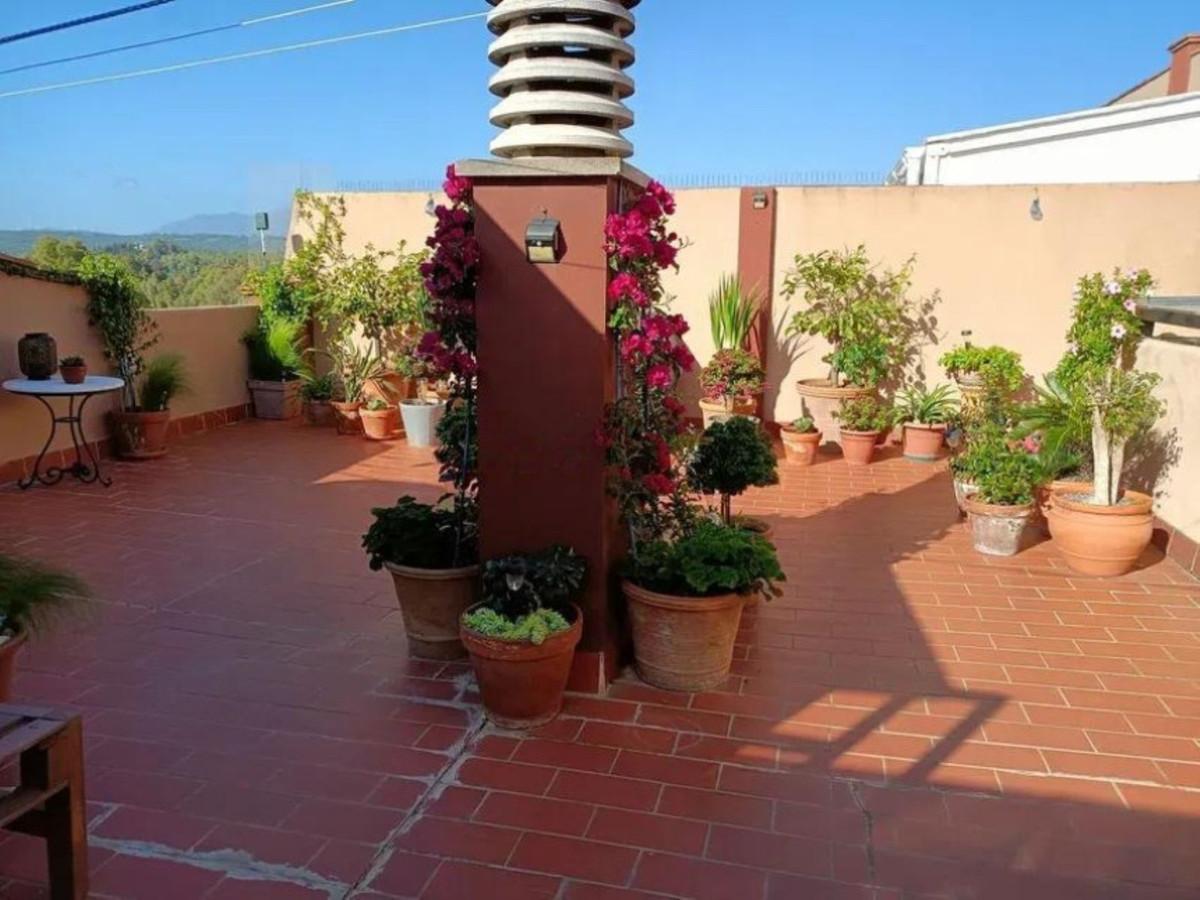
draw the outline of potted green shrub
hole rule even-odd
[[[360,412],[367,399],[367,386],[373,383],[381,386],[383,377],[387,370],[381,358],[368,346],[360,346],[349,336],[343,336],[332,343],[326,351],[317,351],[330,359],[335,377],[340,387],[340,398],[332,402],[339,434],[363,434],[363,422]]]
[[[731,666],[734,642],[746,597],[756,592],[769,596],[775,582],[785,579],[773,546],[764,537],[725,523],[703,518],[677,537],[665,537],[643,545],[628,563],[622,589],[629,606],[637,672],[646,683],[668,690],[702,691],[717,687],[727,678]]]
[[[1036,456],[1022,449],[1014,449],[1002,442],[988,444],[979,452],[984,470],[978,477],[976,492],[964,500],[972,532],[973,544],[977,552],[997,556],[1012,556],[1018,552],[1022,535],[1035,510],[1034,504],[1036,489],[1043,477],[1042,469]]]
[[[394,439],[397,435],[400,422],[399,411],[396,406],[381,396],[371,397],[360,409],[359,414],[362,424],[364,436],[369,440],[382,441]]]
[[[803,466],[811,466],[815,461],[823,435],[818,431],[812,418],[808,416],[803,416],[780,426],[781,437],[787,461],[797,463]]]
[[[169,432],[171,400],[187,390],[187,376],[182,356],[178,354],[165,354],[150,361],[139,376],[138,405],[112,414],[116,447],[119,456],[130,459],[149,459],[161,457],[166,453]]]
[[[510,556],[485,562],[482,574],[482,601],[466,611],[461,618],[461,640],[470,655],[485,710],[491,721],[504,728],[532,728],[546,723],[558,716],[576,648],[582,633],[582,613],[572,600],[581,590],[586,574],[586,562],[569,549],[558,545],[540,553]]]
[[[942,355],[938,361],[950,378],[954,379],[965,399],[973,403],[990,391],[1003,398],[1010,397],[1021,389],[1025,379],[1025,374],[1020,355],[1001,346],[977,347],[965,341],[963,345],[953,348]],[[963,332],[967,337],[971,332]]]
[[[0,553],[0,702],[7,702],[11,696],[11,687],[17,656],[29,637],[46,629],[53,621],[54,617],[88,598],[88,588],[77,577],[40,564]]]
[[[311,425],[324,427],[334,424],[335,414],[332,404],[336,393],[337,385],[334,375],[330,373],[318,375],[305,368],[301,373],[301,394],[306,421]]]
[[[88,369],[86,362],[82,356],[72,355],[63,357],[59,360],[59,372],[65,384],[82,384],[86,380]]]
[[[900,393],[896,407],[896,417],[903,427],[903,453],[906,458],[921,461],[932,461],[939,458],[944,441],[948,423],[956,411],[957,405],[949,384],[941,384],[930,389],[923,386],[910,387]]]
[[[301,413],[300,374],[304,369],[303,357],[300,347],[302,329],[299,323],[284,318],[271,318],[262,315],[256,327],[243,336],[242,340],[248,352],[250,376],[247,383],[252,399],[255,416],[260,419],[281,420],[294,418]]]
[[[894,412],[875,396],[867,395],[845,401],[833,415],[839,425],[840,443],[846,463],[853,466],[867,465],[872,461],[879,439],[894,425]]]
[[[1038,521],[1045,527],[1051,496],[1060,491],[1089,494],[1093,491],[1090,439],[1090,416],[1062,385],[1055,373],[1043,377],[1043,384],[1033,386],[1034,399],[1016,409],[1014,436],[1024,441],[1028,449],[1037,453],[1044,469],[1051,479],[1039,488],[1037,497]]]
[[[734,415],[754,415],[764,388],[765,372],[759,359],[748,351],[749,338],[758,315],[759,299],[758,294],[744,291],[740,279],[731,275],[723,275],[708,301],[711,331],[716,351],[699,376],[702,393],[700,404],[704,428],[716,420]]]
[[[911,282],[913,259],[908,260],[899,270],[876,272],[863,245],[852,250],[828,251],[798,256],[785,277],[783,295],[789,299],[798,297],[805,307],[794,314],[788,326],[787,334],[822,337],[831,349],[822,359],[830,366],[826,377],[802,379],[797,386],[806,411],[820,431],[828,435],[836,432],[834,413],[847,401],[875,395],[879,383],[895,375],[912,354],[915,333],[925,327],[919,312],[930,308],[937,296],[924,300],[919,307],[907,297]]]
[[[404,496],[394,506],[372,509],[374,521],[362,539],[372,570],[386,569],[392,576],[412,655],[422,658],[443,660],[461,658],[465,652],[459,636],[459,620],[463,613],[480,599],[475,508],[473,503],[440,503],[435,505],[420,503],[410,496]]]
[[[741,495],[750,487],[762,487],[778,484],[777,461],[770,442],[757,421],[742,416],[712,423],[706,428],[690,457],[688,465],[688,480],[690,485],[702,494],[720,496],[720,517],[725,524],[735,524],[769,537],[769,528],[764,521],[745,516],[737,517],[732,516],[732,497]]]

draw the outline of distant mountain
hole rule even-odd
[[[130,235],[99,232],[52,229],[0,230],[0,253],[21,257],[27,256],[40,236],[49,235],[65,240],[78,239],[92,250],[100,250],[120,244],[142,244],[160,240],[167,240],[185,250],[223,252],[259,252],[259,242],[251,224],[250,232],[220,233],[182,233],[158,232]],[[283,237],[269,236],[267,242],[268,251],[277,254],[282,253]]]
[[[164,234],[175,235],[192,235],[196,234],[215,235],[256,236],[254,214],[227,212],[229,213],[197,214],[162,226],[158,231]],[[289,222],[290,210],[277,210],[269,213],[269,227],[268,234],[281,237],[285,235]]]

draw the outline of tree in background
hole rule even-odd
[[[29,260],[39,268],[55,272],[74,273],[82,260],[90,251],[79,239],[63,239],[48,235],[42,235],[35,243],[28,256]]]

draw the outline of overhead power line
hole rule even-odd
[[[67,29],[121,16],[174,2],[176,0],[147,0],[143,2],[59,23],[11,35],[0,37],[0,44],[9,43]]]
[[[453,17],[426,21],[264,49],[222,56],[80,80],[43,85],[0,93],[0,99],[28,95],[185,70],[240,60],[255,58],[337,44],[375,37],[451,24],[486,17],[487,11]]]
[[[37,62],[0,70],[0,75],[4,75],[71,62],[94,58],[188,39],[256,25],[350,4],[357,0],[331,0],[333,1],[274,14],[168,36],[75,55]]]

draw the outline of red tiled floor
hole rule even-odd
[[[70,566],[89,579],[101,600],[91,615],[24,652],[17,698],[75,706],[85,715],[95,897],[106,898],[452,898],[477,895],[582,900],[966,897],[1195,897],[1200,883],[1200,584],[1153,550],[1128,577],[1099,580],[1074,576],[1045,540],[1004,561],[977,556],[954,507],[944,467],[909,463],[890,452],[867,470],[852,472],[831,455],[809,470],[782,466],[782,485],[744,497],[743,509],[770,519],[789,580],[779,601],[746,609],[730,678],[718,691],[693,696],[655,691],[628,674],[603,697],[570,696],[560,720],[530,736],[488,728],[472,700],[467,666],[410,661],[389,580],[368,571],[358,544],[370,508],[410,492],[429,499],[438,493],[432,454],[400,444],[384,447],[299,426],[252,422],[180,440],[167,460],[115,467],[111,491],[69,485],[26,493],[0,487],[0,545]],[[38,897],[46,869],[38,845],[25,837],[0,839],[0,897]]]

